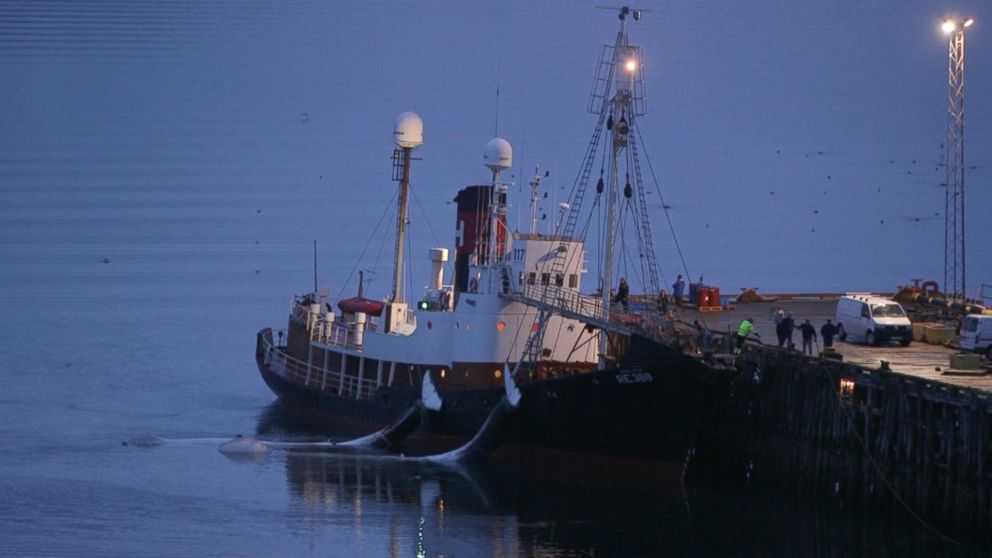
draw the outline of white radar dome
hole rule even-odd
[[[397,117],[394,128],[394,142],[398,147],[403,148],[415,149],[423,144],[423,122],[420,116],[413,112],[404,112]]]
[[[489,168],[494,171],[500,170],[512,167],[512,148],[509,142],[502,138],[497,137],[489,141],[485,146],[483,160],[485,165]]]

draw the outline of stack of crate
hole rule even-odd
[[[696,288],[696,294],[697,306],[699,311],[721,311],[719,288],[701,285]]]

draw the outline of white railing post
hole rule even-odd
[[[365,359],[363,355],[359,360],[358,377],[357,375],[358,388],[356,391],[356,399],[361,399],[361,387],[363,382]]]

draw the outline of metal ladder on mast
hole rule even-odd
[[[587,148],[583,165],[570,197],[571,204],[565,218],[556,231],[556,236],[562,239],[571,238],[575,231],[590,176],[599,147],[608,112],[615,71],[615,54],[620,47],[626,45],[626,35],[619,31],[614,45],[603,45],[588,108],[589,112],[600,115]],[[541,297],[538,303],[538,320],[535,329],[529,337],[523,353],[523,361],[536,364],[541,357],[545,327],[549,314],[555,310],[553,302],[555,289],[551,284],[565,269],[565,252],[558,252],[552,261],[548,284],[543,285]],[[598,110],[594,110],[598,101]]]
[[[631,133],[629,139],[629,146],[635,175],[636,193],[638,200],[639,222],[644,254],[647,266],[646,274],[648,283],[652,290],[652,294],[658,294],[661,288],[658,273],[657,259],[655,254],[651,229],[649,222],[648,210],[636,140],[637,134]],[[636,131],[636,118],[631,118],[631,129]]]

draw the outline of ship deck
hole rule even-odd
[[[834,347],[843,357],[843,361],[871,368],[878,368],[884,360],[894,372],[965,388],[973,388],[992,393],[992,375],[988,374],[988,367],[964,373],[948,372],[950,368],[950,356],[959,350],[915,340],[908,348],[897,345],[875,347],[835,340]],[[755,330],[761,337],[760,342],[773,346],[777,345],[777,337],[775,332],[774,311],[779,308],[791,313],[798,326],[808,318],[816,328],[818,338],[820,328],[828,318],[835,319],[836,298],[794,297],[790,299],[780,298],[774,301],[758,302],[737,302],[732,304],[733,310],[711,311],[702,312],[686,306],[677,313],[680,319],[691,324],[695,320],[712,330],[720,332],[735,331],[741,320],[748,317],[753,318]],[[801,348],[801,334],[797,331],[792,335],[797,348]],[[818,339],[819,345],[822,350],[822,339]]]

